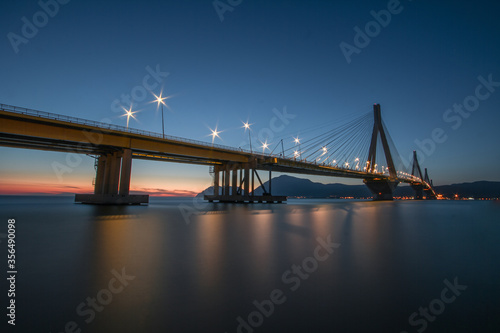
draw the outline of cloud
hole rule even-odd
[[[9,184],[0,184],[0,194],[3,195],[73,195],[76,193],[93,193],[93,188],[89,186],[77,186],[60,184],[32,183],[26,184],[18,182],[16,182]],[[138,188],[132,188],[131,194],[140,194],[156,196],[175,197],[192,197],[197,196],[198,192],[188,190],[176,189],[171,190],[159,188],[140,187]]]
[[[20,182],[13,182],[5,184],[5,183],[0,184],[0,194],[5,195],[69,195],[77,193],[90,193],[94,190],[87,186],[78,186],[66,185],[52,184],[38,183],[34,182],[28,184]]]
[[[193,197],[195,196],[199,193],[197,192],[186,190],[177,190],[179,189],[170,190],[158,188],[141,188],[136,190],[130,191],[134,194],[148,194],[154,196],[161,196],[182,197]]]

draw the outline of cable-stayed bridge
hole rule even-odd
[[[341,124],[326,124],[314,129],[309,137],[280,140],[272,151],[266,141],[261,147],[263,152],[237,148],[150,132],[8,105],[0,104],[0,146],[87,154],[95,157],[96,174],[93,194],[76,194],[76,202],[103,204],[136,204],[148,202],[148,195],[129,195],[132,159],[139,159],[208,165],[213,176],[214,195],[205,195],[205,200],[224,202],[286,202],[286,197],[272,195],[272,172],[278,172],[353,178],[362,179],[373,194],[374,200],[392,200],[394,190],[399,183],[409,183],[415,191],[415,199],[435,199],[436,195],[426,169],[423,175],[415,151],[411,173],[406,169],[382,120],[380,105],[375,103],[373,113],[368,113]],[[269,172],[269,181],[266,189],[258,171]],[[263,195],[255,195],[255,185],[263,187]]]

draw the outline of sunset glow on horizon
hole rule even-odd
[[[87,184],[76,185],[55,184],[39,182],[35,183],[29,183],[24,181],[0,179],[0,195],[69,195],[76,194],[93,193],[94,187]],[[169,197],[194,197],[199,193],[205,189],[205,188],[195,191],[179,189],[159,188],[152,188],[141,186],[131,186],[130,190],[131,194],[148,194],[152,196]]]
[[[67,158],[71,154],[56,152],[7,148],[11,153],[19,155],[21,163],[15,164],[13,160],[1,160],[0,165],[2,172],[0,176],[0,195],[62,195],[94,193],[93,179],[95,178],[94,159],[81,153],[81,162],[73,168],[69,168],[67,164]],[[148,194],[152,196],[177,197],[194,197],[211,185],[211,178],[208,173],[208,167],[183,164],[138,160],[134,159],[132,163],[132,173],[130,190],[132,194]],[[36,172],[27,172],[26,170],[36,165]]]

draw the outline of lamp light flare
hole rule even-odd
[[[132,111],[132,103],[129,108],[129,109],[122,108],[125,112],[126,113],[121,116],[125,116],[127,117],[127,121],[126,125],[127,129],[129,125],[129,121],[131,117],[136,120],[138,119],[134,116],[134,114],[139,111]]]
[[[165,102],[164,101],[164,100],[170,98],[168,97],[162,97],[162,92],[159,92],[161,93],[157,96],[156,94],[152,93],[155,98],[157,98],[152,102],[157,102],[157,107],[159,107],[161,103],[162,104],[166,106],[167,106]]]
[[[247,128],[249,131],[249,140],[250,150],[253,154],[252,146],[251,131],[250,126],[253,125],[248,122],[250,121],[244,122],[242,120],[243,126],[242,126],[244,129],[246,133]]]
[[[163,106],[166,106],[168,110],[169,109],[168,105],[163,101],[173,96],[162,97],[163,92],[161,91],[159,95],[152,93],[155,98],[155,100],[150,103],[152,103],[156,102],[157,104],[157,110],[159,107],[161,103],[162,122],[162,134],[163,138],[165,137],[165,133],[164,116]]]
[[[213,144],[216,137],[220,139],[220,138],[219,134],[223,131],[218,131],[216,126],[214,130],[210,129],[210,130],[212,133],[208,135],[211,136],[212,136],[212,144]]]
[[[295,139],[294,137],[294,143],[296,144],[300,144],[300,140],[297,136]]]
[[[268,143],[267,143],[267,139],[266,141],[262,143],[261,141],[262,145],[261,147],[263,150],[263,154],[267,148],[268,150],[269,148],[268,149],[269,145]]]
[[[253,124],[251,124],[247,121],[248,122],[243,122],[242,120],[243,126],[242,126],[245,130],[246,131],[247,129],[250,130],[250,126]]]

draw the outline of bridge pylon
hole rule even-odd
[[[415,192],[415,200],[423,200],[424,198],[429,200],[436,199],[436,195],[432,187],[432,182],[429,178],[427,168],[425,168],[425,172],[423,174],[419,164],[416,151],[413,151],[413,163],[411,176],[415,177],[410,184]]]
[[[269,172],[269,179],[267,189],[264,185],[257,171],[257,168],[262,169],[264,165],[255,159],[245,163],[235,162],[224,162],[214,166],[214,182],[213,187],[214,191],[213,195],[205,195],[204,199],[210,202],[233,203],[264,203],[281,203],[287,200],[286,196],[275,196],[271,194],[272,164],[266,165]],[[258,181],[264,193],[261,195],[255,195],[255,182]]]
[[[426,199],[431,200],[437,199],[437,197],[435,192],[433,189],[433,184],[432,179],[429,178],[427,168],[425,168],[425,171],[424,182],[426,182],[429,186],[423,189],[426,195]]]
[[[120,205],[148,203],[149,199],[149,195],[129,195],[132,160],[132,153],[131,149],[123,149],[100,155],[97,160],[96,174],[94,188],[94,194],[75,194],[75,202],[79,202],[89,204],[116,204]]]
[[[411,184],[410,185],[414,191],[415,193],[415,200],[423,200],[424,198],[424,187],[423,180],[424,182],[424,177],[422,173],[421,168],[419,164],[417,156],[417,153],[414,149],[413,154],[413,160],[412,171],[411,175],[417,178],[417,179],[412,180]]]
[[[364,182],[373,194],[373,200],[393,200],[393,192],[399,183],[396,170],[394,164],[390,150],[386,134],[382,122],[380,104],[374,104],[374,124],[367,162],[367,172],[374,173],[375,171],[378,136],[380,136],[385,158],[389,172],[389,177],[384,177],[369,179],[364,179]]]
[[[424,173],[425,173],[424,177],[424,181],[428,183],[432,186],[433,184],[432,185],[432,180],[429,179],[428,172],[427,168],[426,167]]]

